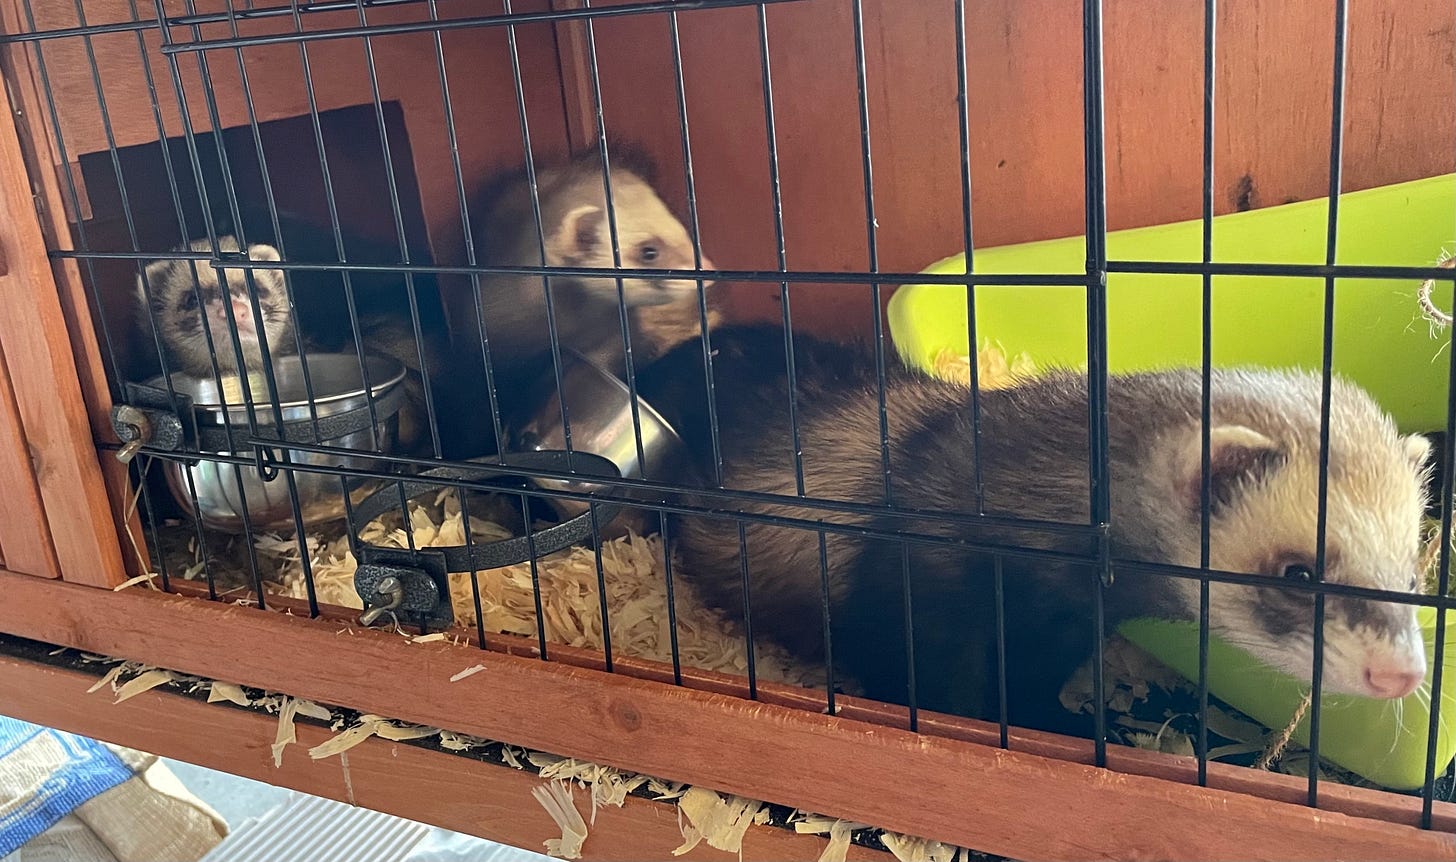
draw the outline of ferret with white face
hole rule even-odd
[[[1087,385],[1080,373],[1058,372],[980,395],[980,438],[974,436],[967,388],[906,370],[889,361],[887,391],[892,501],[899,507],[972,516],[957,522],[898,516],[837,514],[788,504],[732,503],[749,511],[1074,555],[1095,561],[1095,535],[976,523],[974,448],[979,446],[986,515],[1083,525],[1090,523]],[[1266,576],[1268,585],[1211,584],[1210,630],[1271,666],[1308,682],[1313,670],[1314,595],[1290,582],[1308,581],[1315,566],[1321,381],[1318,374],[1252,369],[1213,371],[1210,482],[1211,568]],[[905,704],[908,684],[903,565],[909,563],[917,703],[924,708],[994,720],[998,711],[994,566],[986,551],[827,533],[825,543],[834,663],[877,699]],[[1105,590],[1105,631],[1136,617],[1197,621],[1199,581],[1118,565],[1119,561],[1199,567],[1201,504],[1201,374],[1195,368],[1112,376],[1107,390],[1113,580]],[[1325,581],[1405,594],[1417,589],[1429,443],[1421,436],[1404,436],[1364,391],[1337,378],[1331,396]],[[1057,692],[1093,649],[1096,569],[1086,562],[1002,554],[1009,718],[1019,726],[1086,733],[1085,721],[1060,707]],[[869,352],[795,336],[797,419],[808,496],[884,505],[875,360]],[[796,496],[781,329],[743,326],[713,332],[714,375],[725,488]],[[1403,698],[1422,684],[1428,668],[1414,606],[1327,594],[1323,690],[1379,698]],[[777,640],[809,660],[824,660],[819,536],[813,531],[751,522],[746,528],[754,632]],[[733,523],[681,515],[672,524],[680,575],[723,612],[742,616],[744,576]],[[662,359],[638,390],[676,425],[707,475],[712,475],[700,344],[687,344]]]
[[[262,365],[260,330],[272,355],[284,355],[296,352],[293,315],[289,303],[281,270],[261,269],[252,271],[253,290],[250,294],[246,271],[232,268],[220,273],[202,260],[160,260],[149,263],[136,283],[136,300],[144,321],[149,317],[167,354],[169,370],[205,379],[216,373],[235,376],[239,371],[237,361],[239,348],[247,371],[259,371]],[[250,261],[280,261],[279,252],[270,245],[253,244],[247,249]],[[212,247],[208,239],[198,239],[178,251],[209,252]],[[239,244],[233,236],[219,238],[220,251],[239,252]],[[262,325],[254,312],[251,296],[256,296]]]
[[[600,162],[594,154],[535,172],[543,238],[538,232],[530,187],[525,176],[511,176],[494,192],[477,241],[487,264],[505,266],[549,266],[611,269],[619,265],[613,254],[612,227]],[[611,205],[621,269],[695,270],[699,263],[690,234],[640,172],[613,160],[611,168]],[[481,279],[482,305],[494,363],[507,369],[526,363],[537,363],[551,348],[542,278],[534,275],[501,275]],[[577,351],[613,369],[620,367],[622,346],[618,284],[616,277],[554,277],[550,281],[554,316],[560,347]],[[634,354],[642,362],[699,333],[698,281],[690,278],[661,280],[624,278],[621,293],[628,310]],[[712,261],[702,256],[701,269],[713,269]]]
[[[342,278],[333,272],[302,272],[294,281],[298,310],[292,306],[282,269],[251,269],[251,292],[244,269],[226,269],[221,273],[203,260],[163,259],[148,263],[136,282],[136,301],[144,332],[149,317],[165,352],[168,371],[205,379],[238,375],[239,349],[246,372],[257,373],[263,369],[262,342],[274,359],[299,353],[300,344],[310,354],[325,352],[356,353],[352,324],[348,318]],[[424,367],[421,362],[402,279],[390,275],[360,274],[354,280],[358,326],[367,352],[394,359],[404,365],[407,402],[400,414],[401,451],[426,455],[431,443],[423,379],[428,368],[439,416],[455,412],[441,405],[448,390],[449,346],[442,322],[422,314]],[[281,261],[279,250],[270,244],[249,244],[247,254],[251,261]],[[178,251],[210,252],[212,245],[205,237],[179,247]],[[241,245],[233,235],[218,238],[219,251],[238,252]],[[452,426],[442,423],[442,444],[449,449]]]

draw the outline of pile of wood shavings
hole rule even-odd
[[[1002,347],[987,340],[978,352],[978,386],[983,389],[998,389],[1010,386],[1022,379],[1036,375],[1036,369],[1030,355],[1024,352],[1010,358]],[[942,348],[932,360],[931,373],[936,377],[968,385],[971,381],[969,356],[948,348]]]
[[[601,562],[613,653],[668,663],[673,660],[667,596],[667,577],[661,537],[630,534],[602,543]],[[596,552],[589,547],[574,547],[540,558],[536,566],[548,642],[599,651],[604,648]],[[746,641],[738,627],[699,601],[689,582],[675,574],[673,587],[678,653],[684,666],[742,676],[747,674],[748,660]],[[530,562],[477,573],[485,631],[535,638],[538,633]],[[307,536],[316,593],[321,603],[358,608],[362,604],[352,584],[356,564],[345,535],[329,539]],[[463,546],[465,523],[455,490],[446,488],[434,497],[411,502],[410,515],[416,547]],[[773,643],[757,640],[753,651],[758,679],[807,687],[824,686],[824,668],[799,662]],[[516,534],[503,520],[519,523],[520,515],[500,498],[473,495],[468,499],[473,541],[480,543],[504,539]],[[307,595],[297,539],[292,536],[264,535],[255,540],[260,554],[277,560],[284,593],[300,599]],[[377,546],[407,548],[410,541],[397,512],[380,517],[361,531],[361,540]],[[450,575],[454,613],[458,627],[475,628],[475,604],[469,574]]]
[[[1110,739],[1125,745],[1182,756],[1196,757],[1194,738],[1197,728],[1197,685],[1116,634],[1109,638],[1104,649],[1104,700],[1111,714],[1108,727]],[[1284,729],[1270,729],[1211,696],[1205,718],[1209,736],[1208,759],[1253,766],[1262,755],[1266,763],[1256,767],[1307,778],[1310,763],[1309,750],[1289,741]],[[1094,713],[1092,667],[1090,658],[1066,683],[1061,693],[1061,705],[1073,712]],[[1318,766],[1321,779],[1349,785],[1376,787],[1380,786],[1322,758]]]
[[[622,807],[628,795],[642,788],[657,801],[677,800],[684,843],[672,852],[680,856],[705,841],[712,847],[741,855],[743,841],[750,826],[770,822],[771,810],[764,802],[666,781],[592,763],[509,746],[476,737],[322,705],[312,702],[108,657],[82,654],[83,661],[113,664],[113,668],[90,689],[92,693],[108,687],[118,702],[165,685],[191,693],[206,691],[208,703],[224,701],[279,716],[278,730],[272,750],[275,767],[280,767],[285,750],[298,742],[293,720],[300,715],[328,723],[336,735],[306,752],[314,761],[339,755],[374,736],[393,741],[421,741],[438,734],[440,747],[454,752],[499,745],[502,760],[512,768],[534,771],[546,782],[531,792],[562,830],[562,836],[542,842],[550,856],[578,859],[601,807]],[[992,858],[971,850],[794,809],[786,820],[797,832],[830,836],[817,862],[844,862],[851,840],[857,834],[874,835],[899,862],[964,862]],[[581,817],[571,786],[587,790],[592,804],[589,819]]]

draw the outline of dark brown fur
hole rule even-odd
[[[995,580],[992,557],[958,548],[826,534],[824,541],[834,663],[879,700],[907,702],[906,594],[913,610],[916,699],[920,707],[987,718],[998,715]],[[1113,377],[1109,385],[1110,461],[1113,513],[1109,542],[1116,558],[1196,565],[1198,519],[1196,475],[1182,487],[1167,477],[1177,468],[1173,441],[1197,440],[1200,376],[1190,370]],[[980,459],[987,515],[1086,525],[1090,516],[1087,395],[1084,376],[1067,372],[981,395]],[[1080,729],[1056,699],[1062,683],[1093,649],[1097,572],[1086,564],[1004,555],[1002,561],[1009,716],[1013,723],[1057,730]],[[808,496],[885,505],[876,365],[870,352],[797,336],[794,350],[797,408],[805,490]],[[795,496],[783,331],[773,327],[735,327],[713,331],[715,392],[725,488]],[[969,389],[906,371],[892,353],[884,358],[892,501],[896,507],[974,515],[977,506]],[[749,523],[746,533],[753,630],[812,660],[825,657],[819,535],[810,530]],[[1214,422],[1248,423],[1284,441],[1309,439],[1308,379],[1279,372],[1214,372]],[[796,506],[699,501],[725,508],[1072,553],[1095,560],[1093,530],[1073,534],[892,516],[836,514]],[[744,580],[735,526],[731,520],[684,516],[671,524],[681,572],[711,604],[738,617],[744,606]],[[645,374],[638,390],[679,428],[696,455],[702,483],[714,480],[701,342],[677,348]],[[1194,619],[1197,583],[1168,580],[1121,571],[1105,593],[1105,632],[1135,616]],[[1307,593],[1278,604],[1243,593],[1231,600],[1237,619],[1219,619],[1235,632],[1256,630],[1272,643],[1309,635],[1310,622],[1285,605],[1308,609]],[[1232,449],[1214,456],[1214,521],[1279,474],[1281,457],[1251,458]],[[1354,437],[1398,447],[1393,425],[1340,388]],[[1416,475],[1398,449],[1386,483],[1415,495]],[[1358,446],[1339,434],[1332,441],[1335,462],[1359,457]],[[1397,578],[1407,550],[1392,536],[1390,572]],[[1341,577],[1400,590],[1364,572]]]

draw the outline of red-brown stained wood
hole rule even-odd
[[[157,689],[114,705],[108,692],[85,693],[97,678],[75,670],[53,668],[0,654],[0,691],[27,693],[23,699],[6,701],[7,715],[316,795],[370,808],[542,853],[543,840],[561,833],[530,792],[543,781],[532,773],[375,738],[349,749],[346,758],[309,759],[307,749],[328,739],[332,732],[301,719],[295,724],[298,742],[284,751],[282,767],[273,766],[272,748],[277,728],[277,718],[221,705],[210,705]],[[605,862],[671,857],[671,851],[683,842],[675,805],[630,796],[622,808],[599,808],[583,849],[583,859]],[[826,839],[776,827],[754,826],[743,839],[743,860],[814,859],[822,852]],[[704,843],[680,858],[690,860],[727,858]],[[851,846],[849,860],[890,860],[886,853]],[[576,806],[588,816],[589,797],[576,789]]]
[[[61,574],[74,582],[110,586],[124,575],[119,544],[81,390],[67,324],[36,215],[20,145],[13,123],[0,121],[0,188],[0,246],[7,262],[7,273],[0,277],[0,338],[34,473],[50,524],[55,551]],[[7,95],[0,104],[7,119],[12,113]]]
[[[1081,4],[1064,0],[987,0],[965,3],[974,242],[984,247],[1081,234],[1085,231]],[[1224,0],[1218,3],[1214,188],[1216,213],[1323,197],[1328,190],[1335,7],[1320,1]],[[864,38],[880,268],[913,272],[963,248],[954,3],[864,0]],[[868,260],[851,3],[810,0],[768,7],[767,23],[788,266],[796,270],[865,270]],[[1108,0],[1103,4],[1107,212],[1111,230],[1198,218],[1202,201],[1203,4],[1176,0]],[[1411,0],[1401,3],[1352,3],[1349,8],[1343,187],[1348,191],[1447,173],[1456,168],[1456,79],[1452,75],[1455,10],[1443,0]],[[697,193],[705,250],[724,269],[777,268],[756,11],[744,8],[679,14]],[[638,139],[664,163],[663,190],[671,201],[685,196],[668,27],[662,16],[629,16],[595,25],[607,128],[620,139]],[[872,319],[867,286],[804,286],[791,289],[796,326],[829,334],[864,334]],[[733,315],[779,320],[778,285],[731,287]]]
[[[1321,809],[1415,827],[1421,823],[1422,803],[1418,797],[1329,782],[1320,788]],[[1307,781],[1296,776],[1211,761],[1207,766],[1207,786],[1300,805],[1307,797]],[[1107,751],[1107,764],[1112,771],[1165,779],[1189,784],[1197,782],[1197,758],[1113,745]],[[1090,740],[1013,727],[1007,733],[1010,750],[1082,764],[1095,763],[1094,747]],[[921,710],[917,721],[923,732],[987,746],[999,746],[1000,727],[989,722]],[[898,729],[909,729],[908,712],[903,708],[840,694],[834,700],[838,716]],[[814,712],[826,712],[827,701],[821,691],[761,680],[757,684],[758,699],[764,703]],[[684,688],[747,699],[750,695],[745,677],[684,666],[679,671]],[[619,653],[614,656],[614,673],[668,684],[676,678],[671,664]],[[554,662],[595,670],[606,670],[603,654],[592,650],[551,643],[550,656]],[[539,657],[536,639],[492,632],[487,648],[510,655]],[[1438,801],[1433,804],[1432,825],[1437,831],[1456,832],[1456,804]],[[320,616],[352,628],[358,615],[358,610],[320,604]],[[306,601],[270,595],[268,602],[272,610],[299,615],[308,614]],[[206,597],[206,586],[196,582],[173,581],[172,589],[181,595]],[[219,597],[223,602],[243,598],[250,593],[244,588]],[[455,635],[469,644],[478,643],[470,630]]]
[[[38,487],[34,476],[4,355],[0,348],[0,490],[0,551],[4,554],[0,565],[12,571],[48,577],[57,577],[59,573]]]
[[[1351,859],[1451,858],[1456,852],[1456,836],[1346,815],[1035,756],[573,667],[443,644],[410,644],[392,634],[137,590],[107,593],[0,572],[0,631],[314,699],[562,754],[1019,858],[1158,858],[1325,859],[1334,846]],[[453,684],[449,677],[477,663],[486,668]]]

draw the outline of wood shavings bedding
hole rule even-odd
[[[602,542],[601,559],[613,653],[667,663],[673,660],[662,537],[630,534]],[[601,651],[604,646],[596,552],[580,545],[540,558],[536,565],[548,642]],[[747,676],[747,645],[739,628],[698,600],[689,582],[675,577],[674,586],[678,652],[683,666]],[[486,635],[500,633],[532,638],[538,635],[530,562],[478,573],[479,597]],[[318,602],[361,609],[363,605],[352,585],[356,563],[344,534],[329,537],[310,535],[306,540]],[[411,502],[410,519],[417,548],[464,545],[465,520],[455,490],[449,489]],[[472,494],[467,498],[473,542],[490,542],[519,535],[520,511],[505,504],[503,497]],[[822,688],[826,679],[822,668],[801,664],[773,643],[756,641],[754,653],[757,678],[793,685]],[[296,537],[265,533],[254,541],[261,558],[274,560],[282,594],[301,599],[308,595]],[[380,517],[361,531],[361,540],[386,547],[408,548],[410,541],[397,512]],[[458,628],[469,630],[475,626],[475,601],[469,574],[450,575],[451,597]]]
[[[977,355],[977,382],[981,389],[997,389],[1009,386],[1023,378],[1033,376],[1036,372],[1035,364],[1028,353],[1022,353],[1010,358],[1000,345],[986,340]],[[933,358],[930,372],[938,377],[967,385],[971,383],[970,368],[970,356],[943,347]]]

